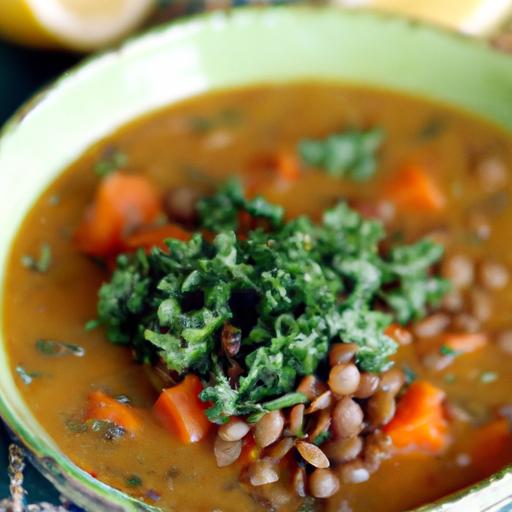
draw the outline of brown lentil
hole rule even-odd
[[[302,497],[306,497],[306,472],[304,468],[299,465],[295,470],[293,474],[292,481],[293,488],[297,496]]]
[[[367,407],[367,412],[368,418],[372,426],[376,428],[386,424],[393,418],[396,409],[395,398],[395,393],[387,391],[378,391],[368,400]]]
[[[296,446],[297,450],[303,459],[308,463],[313,466],[317,468],[328,468],[330,465],[329,460],[322,450],[314,444],[303,441],[297,441]]]
[[[313,400],[324,392],[328,388],[325,384],[313,375],[308,375],[303,378],[297,387],[297,391],[303,393],[310,401]]]
[[[507,184],[508,172],[505,163],[499,158],[495,156],[488,156],[478,161],[475,169],[477,177],[479,181],[479,186],[486,192],[490,193],[495,192]]]
[[[447,257],[442,264],[442,272],[444,276],[451,281],[456,288],[467,288],[474,282],[474,263],[467,255],[457,254]]]
[[[405,377],[403,371],[397,368],[392,368],[381,375],[380,380],[379,386],[379,390],[389,393],[394,396],[399,392],[405,381]]]
[[[278,462],[286,456],[294,446],[294,439],[290,437],[285,437],[279,441],[269,449],[268,456],[273,462]]]
[[[226,423],[220,426],[218,430],[218,436],[222,439],[226,441],[237,441],[242,439],[249,432],[250,428],[248,424],[239,418],[233,417]]]
[[[483,322],[488,321],[492,313],[492,301],[490,296],[488,292],[480,288],[475,288],[471,290],[469,299],[470,307],[470,312],[478,321]]]
[[[322,446],[323,450],[331,461],[338,464],[350,461],[358,457],[362,451],[363,447],[363,441],[361,437],[357,436],[329,441]]]
[[[164,201],[164,209],[170,219],[187,224],[192,224],[195,220],[197,215],[196,206],[199,196],[197,189],[186,186],[178,186],[171,189],[165,194]]]
[[[311,495],[317,498],[329,498],[338,492],[340,485],[339,480],[331,470],[327,469],[317,469],[309,476],[309,488]]]
[[[332,420],[330,410],[324,409],[318,413],[317,417],[317,421],[315,427],[311,432],[310,437],[313,441],[320,435],[329,430]]]
[[[346,364],[338,364],[332,367],[329,375],[328,384],[331,390],[338,396],[351,395],[357,390],[360,380],[360,375],[359,371],[355,365],[351,363]]]
[[[359,399],[364,399],[368,398],[374,394],[377,390],[379,386],[380,380],[379,376],[375,374],[371,373],[364,372],[360,374],[360,379],[358,387],[354,394],[355,397]]]
[[[414,334],[421,338],[426,338],[438,336],[440,334],[447,328],[450,323],[450,317],[443,313],[436,313],[431,315],[416,323],[414,327]]]
[[[391,456],[392,441],[390,437],[382,432],[378,431],[368,436],[366,439],[363,455],[364,464],[370,473],[374,473],[380,466],[381,462]]]
[[[497,338],[496,342],[498,346],[503,353],[507,355],[512,356],[512,330],[508,330],[500,333]]]
[[[290,434],[294,436],[302,436],[303,429],[304,415],[305,408],[304,404],[297,404],[290,410],[289,419],[289,425],[288,429]]]
[[[358,349],[357,345],[353,343],[337,343],[332,345],[329,354],[329,363],[331,367],[336,365],[350,362],[354,357]]]
[[[256,425],[254,433],[255,441],[259,447],[263,448],[275,442],[280,436],[284,427],[284,417],[281,411],[273,411],[266,414],[260,419]]]
[[[328,408],[331,406],[333,399],[332,392],[329,390],[327,390],[311,402],[310,406],[306,409],[305,413],[310,414],[320,410]]]
[[[338,401],[332,413],[333,426],[335,434],[340,438],[351,437],[359,433],[362,427],[363,417],[363,412],[360,406],[355,401],[348,397],[346,397]]]
[[[481,322],[475,317],[468,313],[460,313],[453,318],[452,323],[452,327],[457,331],[463,331],[469,333],[474,333],[480,330],[481,326]]]
[[[371,474],[360,459],[356,459],[341,466],[340,477],[343,483],[348,484],[355,484],[364,482],[368,480]]]
[[[485,288],[489,290],[500,290],[507,286],[510,276],[508,269],[503,265],[499,263],[491,261],[485,261],[479,266],[478,273],[479,283]]]
[[[251,485],[255,486],[259,486],[264,485],[275,482],[279,480],[279,476],[276,468],[274,464],[268,459],[262,459],[254,462],[249,465],[247,472],[248,478]]]
[[[218,468],[219,467],[225,467],[230,465],[234,463],[240,456],[242,448],[242,443],[240,440],[234,441],[227,441],[218,436],[217,436],[214,443],[214,452]]]
[[[464,297],[462,293],[457,290],[453,290],[445,295],[442,301],[442,307],[447,311],[451,313],[458,313],[463,309],[464,305]]]

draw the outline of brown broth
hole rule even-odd
[[[342,196],[352,199],[378,199],[380,187],[386,176],[405,161],[419,159],[427,163],[449,198],[450,205],[442,215],[399,215],[391,229],[408,241],[435,230],[448,234],[447,254],[464,253],[477,260],[494,259],[512,268],[512,252],[508,250],[512,205],[512,179],[493,195],[483,190],[471,164],[477,156],[496,156],[511,169],[512,157],[509,137],[488,124],[438,105],[387,92],[316,84],[238,90],[196,98],[134,122],[88,151],[45,191],[29,213],[12,248],[5,286],[5,334],[11,365],[43,373],[28,386],[19,380],[19,389],[40,424],[76,464],[111,485],[168,510],[193,511],[247,511],[264,509],[239,485],[239,466],[217,469],[210,441],[183,446],[154,420],[150,409],[156,397],[142,367],[132,362],[129,350],[108,343],[101,331],[84,332],[84,322],[95,317],[96,291],[107,273],[73,247],[72,235],[98,182],[93,167],[104,149],[113,144],[128,155],[130,170],[146,174],[164,189],[177,184],[191,184],[203,190],[237,170],[247,171],[255,158],[295,146],[299,138],[320,136],[351,126],[383,126],[386,137],[376,178],[364,184],[331,178],[319,172],[306,174],[299,182],[287,187],[266,187],[266,197],[285,206],[289,214],[307,213],[315,216]],[[452,447],[442,457],[403,455],[387,460],[366,484],[344,485],[338,495],[324,503],[326,511],[399,511],[423,504],[485,477],[478,465],[461,466],[457,462],[468,449],[475,427],[454,422]],[[488,420],[498,407],[512,402],[512,361],[492,343],[477,353],[458,358],[446,370],[434,372],[424,369],[412,347],[402,348],[396,360],[446,390],[449,400],[469,410],[479,424]],[[125,438],[114,442],[105,440],[93,432],[77,433],[70,430],[70,420],[81,419],[88,392],[99,387],[113,394],[129,395],[144,417],[143,431],[133,439]],[[493,314],[485,329],[492,334],[511,326],[512,285],[493,294]],[[85,357],[48,357],[35,350],[35,339],[48,338],[77,343],[86,349]],[[38,253],[43,242],[52,246],[53,262],[47,274],[37,274],[21,266],[22,255]],[[477,243],[468,226],[468,213],[482,208],[492,227],[487,241]],[[142,485],[131,488],[126,482],[133,473],[141,477]],[[492,370],[496,375],[494,382],[482,383],[481,374]],[[293,498],[278,510],[296,510],[298,502]],[[268,492],[276,497],[283,489],[272,485]],[[147,494],[153,489],[161,498],[154,503]],[[438,126],[438,133],[422,134],[429,127]],[[512,453],[507,453],[501,463],[512,462]]]

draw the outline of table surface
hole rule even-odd
[[[41,52],[25,49],[0,42],[0,125],[2,125],[25,100],[39,88],[77,61],[78,57],[74,55],[54,52]],[[28,493],[28,501],[31,503],[43,501],[58,503],[58,494],[46,480],[33,468],[28,465],[25,474],[25,487]],[[9,439],[6,431],[0,421],[0,500],[8,496],[9,492],[9,481],[7,473]]]

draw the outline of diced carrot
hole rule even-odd
[[[147,228],[137,232],[126,239],[125,244],[126,249],[133,250],[141,248],[149,252],[153,247],[157,247],[163,250],[167,250],[166,244],[164,243],[166,239],[176,239],[186,241],[190,239],[191,233],[185,230],[179,226],[174,224],[169,224],[157,227]]]
[[[250,433],[244,437],[242,447],[242,451],[236,463],[242,466],[245,466],[258,459],[261,452],[261,449],[257,446],[253,435]]]
[[[85,253],[96,256],[106,256],[114,254],[122,248],[124,237],[135,229],[151,224],[161,213],[160,199],[157,192],[150,182],[144,177],[123,174],[119,172],[115,172],[102,180],[96,192],[93,204],[86,211],[84,217],[75,234],[76,246]]]
[[[404,327],[396,323],[392,323],[384,330],[385,334],[391,338],[400,345],[409,345],[412,341],[412,335],[410,331]]]
[[[211,425],[204,412],[208,405],[201,401],[198,395],[202,390],[202,384],[197,376],[190,374],[178,385],[163,390],[154,406],[154,413],[159,420],[165,427],[176,435],[184,444],[188,444],[198,442],[206,436],[211,426]]]
[[[463,354],[466,353],[470,353],[482,348],[488,343],[488,337],[483,333],[447,333],[441,336],[441,346],[447,347],[455,352]]]
[[[296,155],[291,152],[287,152],[283,151],[276,155],[276,165],[278,176],[282,181],[289,182],[294,182],[298,180],[301,175],[300,164],[298,159]]]
[[[398,403],[394,418],[383,429],[391,438],[396,449],[414,452],[415,451],[438,454],[446,447],[448,440],[447,432],[448,425],[443,413],[442,403],[446,394],[440,389],[425,381],[414,381]]]
[[[127,404],[123,404],[99,390],[95,390],[88,396],[88,403],[85,415],[86,419],[109,421],[133,434],[140,428],[140,421],[133,407]]]
[[[479,429],[473,438],[470,452],[473,464],[480,470],[482,477],[492,474],[508,463],[512,458],[512,432],[510,423],[505,417],[491,421]]]
[[[427,211],[434,212],[442,210],[446,204],[446,198],[439,186],[424,168],[416,164],[408,164],[398,171],[385,186],[384,193],[385,197],[394,203],[398,208],[411,211]]]

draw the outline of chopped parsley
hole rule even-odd
[[[138,487],[142,485],[142,480],[138,475],[134,474],[132,474],[126,478],[126,485],[129,487]]]
[[[125,166],[128,162],[128,158],[126,154],[115,147],[109,146],[104,151],[100,159],[96,163],[94,167],[95,173],[100,177],[104,177],[120,169]]]
[[[96,319],[91,319],[86,322],[84,326],[84,330],[87,332],[89,332],[98,328],[100,324],[98,320]]]
[[[48,271],[51,265],[52,261],[52,253],[50,245],[44,242],[41,246],[39,257],[37,259],[30,255],[26,255],[22,256],[21,262],[23,266],[35,272],[44,273]]]
[[[373,176],[377,168],[377,160],[376,156],[385,135],[381,129],[376,128],[366,131],[350,130],[340,133],[330,135],[323,139],[316,140],[306,139],[301,141],[298,146],[298,151],[301,158],[307,165],[325,170],[327,174],[337,177],[345,177],[357,181],[365,181]]]
[[[401,367],[404,374],[405,382],[408,386],[409,385],[411,384],[416,380],[417,376],[416,372],[410,367],[406,365],[405,365]]]
[[[38,339],[35,344],[37,350],[42,354],[48,356],[59,356],[63,355],[70,354],[74,355],[78,357],[82,357],[85,353],[85,349],[82,347],[76,344],[62,342],[50,339]]]
[[[241,114],[238,110],[230,109],[229,108],[220,111],[211,117],[197,116],[193,116],[188,119],[188,124],[191,131],[200,134],[205,134],[222,127],[229,127],[238,124],[241,119]]]
[[[440,354],[443,355],[450,356],[454,356],[458,355],[458,352],[452,348],[447,345],[442,345],[439,349]]]
[[[319,446],[324,443],[330,439],[332,434],[329,430],[325,430],[313,439],[313,443],[318,446]]]
[[[24,384],[29,385],[33,382],[34,379],[42,376],[43,375],[39,372],[33,371],[27,371],[23,366],[19,365],[16,367],[16,371],[19,376],[24,383]]]
[[[206,413],[211,421],[221,423],[231,416],[246,415],[254,422],[265,412],[304,402],[305,396],[294,391],[300,377],[318,371],[326,360],[330,344],[334,342],[350,342],[358,345],[356,363],[363,371],[380,372],[392,366],[388,357],[396,351],[396,343],[383,332],[392,321],[404,323],[422,318],[431,306],[438,304],[449,283],[432,274],[432,267],[442,256],[442,247],[425,239],[413,245],[395,247],[385,254],[379,250],[386,235],[380,222],[363,218],[343,202],[325,212],[319,224],[304,216],[285,221],[283,209],[260,198],[246,200],[239,182],[227,183],[217,194],[199,202],[200,229],[212,231],[214,236],[205,238],[199,231],[189,241],[167,240],[168,253],[155,248],[148,254],[143,251],[119,256],[112,278],[100,288],[98,306],[98,318],[111,342],[131,346],[139,362],[164,364],[168,370],[182,375],[192,372],[200,376],[206,386],[200,398],[212,404]],[[240,346],[234,354],[223,351],[222,334],[225,324],[240,330]],[[243,232],[238,223],[242,213],[253,218],[254,228]],[[236,383],[231,377],[233,368],[240,370]]]

